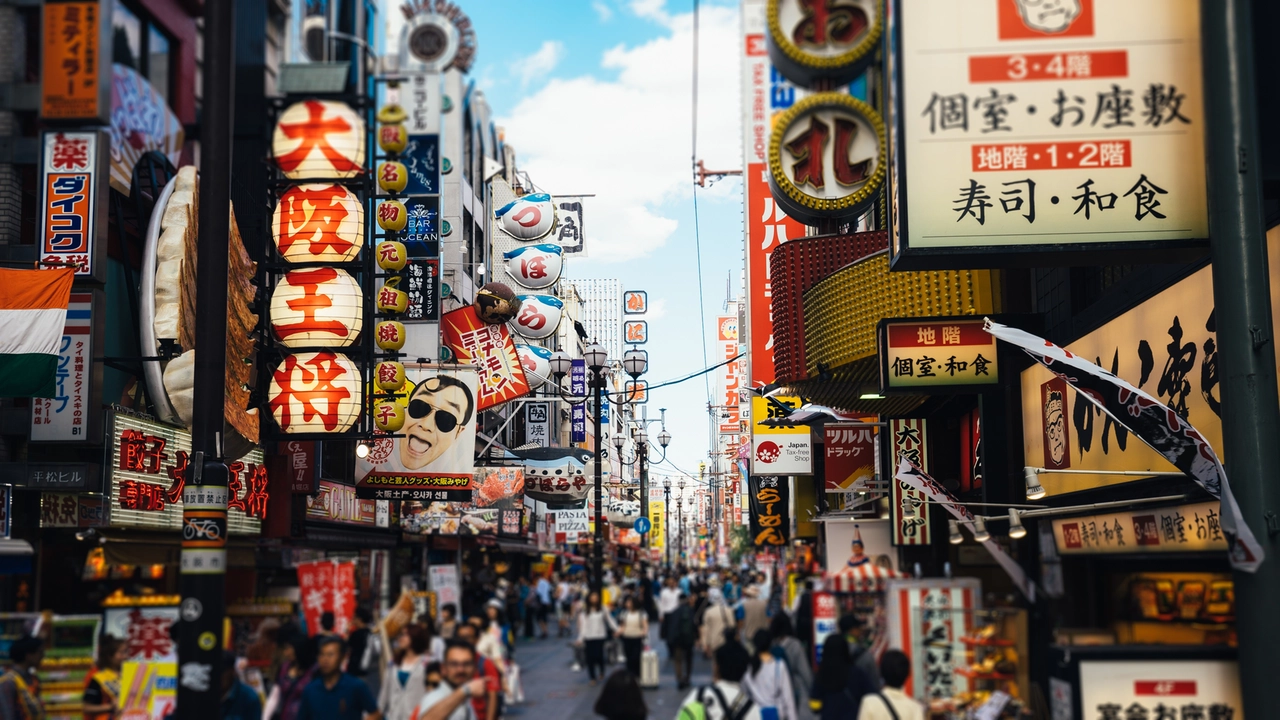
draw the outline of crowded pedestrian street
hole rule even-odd
[[[1275,0],[0,0],[0,720],[1280,720],[1273,659],[1280,640],[1280,349],[1280,3]]]

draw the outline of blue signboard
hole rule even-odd
[[[634,530],[639,534],[643,535],[648,533],[651,529],[651,521],[646,517],[639,517],[634,524]]]
[[[401,154],[400,159],[405,165],[408,171],[408,182],[404,193],[408,195],[438,195],[440,191],[440,163],[439,136],[434,134],[415,134],[409,136],[405,150]]]
[[[570,379],[570,394],[577,397],[585,397],[587,393],[586,372],[585,359],[574,359],[571,366]],[[572,410],[571,417],[572,430],[571,443],[582,443],[586,441],[586,403],[582,402],[571,406]]]
[[[440,196],[410,196],[403,201],[407,211],[407,222],[401,237],[410,257],[439,257],[440,219]]]

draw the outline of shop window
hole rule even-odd
[[[167,35],[144,14],[120,1],[113,6],[112,62],[129,67],[146,77],[166,101],[170,98],[173,43]]]

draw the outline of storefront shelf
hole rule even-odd
[[[1007,674],[992,672],[986,672],[976,671],[969,668],[958,668],[954,671],[957,675],[976,680],[1014,680],[1015,676],[1011,674]]]
[[[1013,640],[998,638],[983,638],[963,637],[959,640],[965,644],[971,646],[1011,647],[1017,644]]]

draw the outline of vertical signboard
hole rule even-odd
[[[408,297],[408,303],[405,318],[405,323],[438,323],[440,319],[440,260],[437,256],[429,258],[412,258],[403,270],[408,282],[406,290]]]
[[[100,438],[101,398],[101,365],[93,362],[95,292],[72,292],[63,334],[59,346],[59,356],[56,374],[56,389],[54,398],[32,398],[31,442],[97,442]]]
[[[582,443],[586,441],[586,406],[584,402],[571,405],[571,443]],[[574,359],[571,364],[570,381],[570,395],[576,397],[585,397],[587,393],[586,372],[585,359]]]
[[[828,423],[823,426],[824,438],[825,473],[824,484],[826,492],[852,492],[858,482],[869,483],[874,481],[876,475],[875,428],[857,423]]]
[[[289,479],[291,494],[300,494],[311,495],[317,492],[317,481],[319,473],[319,444],[315,442],[307,442],[291,441],[285,444],[287,464],[287,472]]]
[[[661,549],[665,546],[667,529],[666,516],[666,507],[664,489],[656,487],[649,487],[648,516],[651,526],[648,536],[648,543],[650,548]]]
[[[586,258],[584,234],[583,205],[581,198],[573,196],[556,197],[556,223],[551,236],[560,246],[564,254],[576,254]]]
[[[789,487],[787,478],[773,475],[765,476],[751,475],[749,479],[750,521],[750,529],[753,545],[758,546],[784,546],[788,543],[790,527],[789,502]]]
[[[110,83],[111,67],[102,68],[103,48],[110,48],[110,3],[104,20],[101,4],[96,0],[76,2],[49,2],[44,4],[42,54],[43,58],[41,118],[45,120],[70,121],[104,124],[108,122],[111,110]]]
[[[1072,251],[1175,247],[1201,243],[1208,237],[1200,39],[1200,4],[1194,0],[1076,0],[1049,4],[1022,0],[1002,0],[971,4],[939,0],[898,1],[890,15],[895,21],[893,71],[896,191],[892,218],[894,267],[972,266],[975,253],[999,263],[1019,252]]]
[[[547,402],[530,402],[525,404],[525,443],[540,447],[551,447],[550,419],[551,413],[551,405]]]
[[[893,545],[928,545],[930,541],[930,506],[924,502],[928,498],[922,493],[894,477],[891,486],[890,511],[893,524]],[[888,461],[891,467],[896,467],[900,457],[905,457],[916,466],[928,473],[927,434],[928,420],[921,418],[906,419],[889,419],[889,441],[891,450]],[[904,519],[902,515],[902,502],[908,498],[920,501],[916,508],[916,518]]]
[[[765,35],[765,0],[744,0],[742,5],[743,113],[744,191],[747,292],[747,329],[750,387],[757,387],[774,381],[771,300],[771,291],[768,260],[773,249],[787,240],[805,235],[806,226],[788,216],[774,201],[769,188],[767,158],[769,137],[774,116],[790,107],[805,94],[774,70],[769,60]]]
[[[38,240],[41,259],[48,262],[75,264],[77,277],[105,281],[104,259],[108,145],[102,132],[46,131],[43,136],[43,148],[39,191],[40,199]]]
[[[719,361],[729,361],[717,370],[718,410],[718,432],[722,435],[736,435],[742,431],[739,404],[739,362],[732,359],[738,355],[739,343],[738,317],[733,315],[717,317],[717,345],[719,349]]]
[[[800,407],[800,399],[796,397],[780,397],[766,398],[757,396],[752,398],[752,416],[753,422],[751,468],[752,474],[809,474],[812,470],[812,445],[810,428],[806,425],[781,425],[773,426],[761,424],[763,420],[784,418],[788,412]]]

